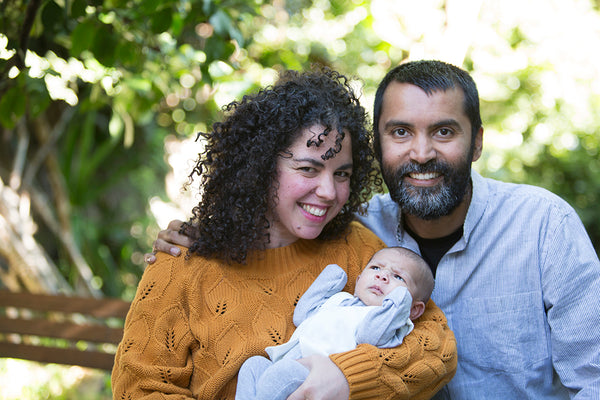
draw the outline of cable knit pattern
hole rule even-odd
[[[292,245],[250,254],[246,265],[225,265],[218,261],[195,256],[188,258],[159,254],[157,262],[146,269],[127,317],[124,336],[117,352],[112,378],[114,399],[234,399],[237,372],[244,361],[254,355],[265,355],[264,347],[281,344],[288,340],[294,329],[292,318],[294,308],[299,298],[326,265],[334,263],[345,269],[349,278],[346,290],[353,291],[356,278],[373,253],[385,246],[373,233],[357,223],[353,223],[347,236],[335,241],[299,240]],[[430,397],[453,377],[457,358],[454,337],[441,310],[430,301],[425,314],[416,322],[414,331],[406,337],[404,343],[396,349],[380,349],[367,345],[359,345],[357,349],[330,356],[348,379],[352,399],[424,399]]]

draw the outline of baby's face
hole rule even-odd
[[[355,290],[355,295],[367,305],[372,306],[380,306],[384,298],[397,287],[402,286],[406,287],[414,298],[416,283],[414,279],[417,266],[413,260],[392,248],[381,250],[374,255],[357,279]]]

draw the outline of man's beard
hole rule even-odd
[[[448,215],[457,208],[464,198],[470,181],[472,155],[467,160],[463,159],[458,164],[456,168],[446,162],[433,160],[423,164],[413,162],[400,166],[396,171],[384,164],[383,173],[383,178],[389,190],[391,198],[400,206],[403,213],[414,216],[423,220],[432,220]],[[438,172],[443,179],[440,184],[430,187],[416,187],[406,182],[404,178],[411,173]]]

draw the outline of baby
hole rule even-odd
[[[297,328],[287,343],[265,349],[270,358],[255,356],[248,359],[241,367],[238,376],[236,400],[257,399],[285,399],[301,385],[310,371],[296,360],[316,354],[327,355],[351,350],[363,342],[382,348],[398,347],[413,328],[412,320],[422,316],[434,286],[434,279],[430,268],[420,256],[410,250],[399,247],[389,247],[376,252],[357,278],[354,295],[342,291],[348,280],[344,270],[335,264],[327,266],[299,300],[294,312],[293,320]]]

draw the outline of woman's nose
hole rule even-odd
[[[319,197],[326,200],[334,200],[336,196],[336,190],[335,183],[333,177],[325,175],[320,178],[318,185],[315,192],[317,195]]]

